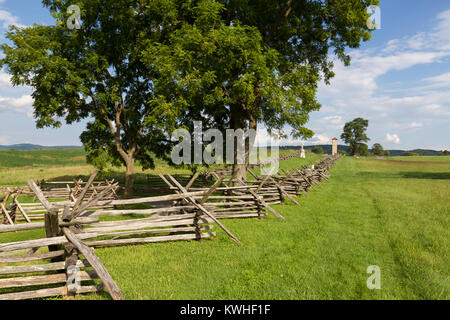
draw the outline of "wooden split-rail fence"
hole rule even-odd
[[[51,181],[39,180],[37,183],[44,195],[49,199],[64,199],[75,200],[80,194],[83,189],[83,186],[87,183],[80,179],[74,179],[71,181]],[[87,193],[87,197],[91,198],[109,186],[115,184],[114,179],[110,180],[101,181],[96,181],[92,184]],[[34,196],[34,192],[28,187],[19,187],[17,188],[0,188],[0,192],[5,194],[10,193],[10,197],[18,193],[24,196]],[[105,197],[109,199],[118,199],[118,186],[110,191],[110,193]]]
[[[160,175],[160,179],[172,193],[168,195],[128,199],[110,199],[111,191],[117,188],[117,184],[111,184],[95,194],[88,194],[98,172],[94,172],[77,195],[65,201],[50,202],[40,187],[30,180],[28,185],[41,204],[21,204],[16,200],[21,193],[15,192],[11,198],[26,223],[11,223],[7,217],[7,224],[0,225],[0,233],[42,229],[45,233],[45,238],[0,244],[0,299],[27,299],[57,296],[71,296],[84,293],[99,292],[105,289],[113,299],[123,299],[120,290],[94,252],[94,248],[185,240],[203,240],[215,236],[214,226],[220,227],[233,241],[239,243],[239,239],[219,220],[230,218],[262,218],[270,213],[279,218],[284,219],[271,205],[290,201],[297,204],[296,196],[306,194],[309,189],[319,184],[322,179],[329,179],[328,171],[338,158],[330,156],[311,168],[300,168],[272,176],[259,176],[249,169],[253,179],[248,181],[242,181],[221,173],[212,173],[216,181],[212,186],[204,187],[195,186],[196,179],[206,179],[197,173],[183,182],[170,175]],[[130,214],[142,217],[115,221],[100,221],[101,216],[126,216]],[[11,216],[11,212],[3,204],[2,209],[4,217]],[[35,214],[40,214],[44,221],[39,221]],[[138,205],[149,208],[134,209]]]
[[[46,211],[45,207],[40,203],[33,202],[29,203],[19,201],[19,196],[24,195],[34,195],[34,193],[29,187],[26,189],[22,187],[13,189],[7,188],[4,197],[0,199],[0,211],[3,216],[3,224],[9,224],[13,225],[18,222],[25,222],[30,223],[39,220],[44,220],[44,216]],[[106,189],[110,190],[104,195],[104,199],[117,199],[118,183],[106,180],[106,182],[94,182],[87,191],[84,196],[89,200]],[[65,194],[54,193],[40,189],[44,196],[48,199],[63,199],[65,198],[71,201],[76,201],[81,194],[83,189],[82,185],[85,184],[80,180],[73,180],[78,184],[73,188],[68,187]],[[63,206],[59,205],[61,211]],[[11,203],[7,206],[8,200]],[[37,185],[41,188],[39,184]]]
[[[224,230],[234,241],[239,242],[237,238],[211,214],[201,201],[196,200],[198,196],[206,197],[205,192],[188,192],[184,190],[179,194],[155,197],[118,200],[104,198],[114,188],[113,184],[90,199],[85,198],[96,173],[95,171],[76,201],[49,202],[40,188],[30,179],[29,186],[45,209],[44,222],[33,222],[14,225],[10,224],[0,226],[0,233],[40,229],[45,231],[45,238],[0,244],[0,264],[15,264],[0,267],[0,290],[7,292],[0,294],[0,299],[27,299],[70,295],[98,291],[105,288],[114,299],[123,299],[121,292],[99,259],[93,252],[93,248],[181,240],[202,240],[216,235],[212,231],[214,223]],[[106,212],[104,208],[132,205],[137,204],[154,204],[155,208],[141,212],[150,216],[146,218],[115,221],[99,221],[99,215],[110,215],[126,214],[137,211],[124,209]],[[182,200],[190,204],[182,207],[168,207],[169,202]],[[78,279],[81,285],[72,286],[71,279]],[[40,264],[29,265],[30,261],[36,261]],[[102,284],[93,282],[98,278]],[[72,274],[76,270],[75,278]]]
[[[67,199],[75,201],[81,193],[86,182],[81,179],[74,179],[71,181],[50,181],[40,180],[37,184],[40,188],[45,196],[50,199]],[[110,180],[106,179],[103,181],[94,181],[87,192],[86,197],[91,198],[105,189],[115,183],[114,179]],[[118,199],[117,193],[118,187],[112,189],[104,198],[109,199]]]
[[[300,157],[301,153],[301,150],[300,150],[292,153],[291,153],[277,157],[273,157],[268,159],[262,160],[255,164],[247,164],[247,168],[253,169],[257,168],[261,168],[280,161],[287,160]],[[231,176],[232,174],[232,169],[229,165],[228,167],[222,168],[215,168],[214,170],[205,172],[204,175],[206,181],[209,177],[209,179],[214,176],[213,172],[220,176],[225,175]]]
[[[252,169],[247,168],[248,173],[252,176],[252,179],[244,181],[238,180],[231,176],[231,172],[225,172],[222,170],[209,172],[208,175],[218,180],[219,185],[216,189],[216,194],[210,197],[205,204],[216,208],[212,211],[220,218],[261,218],[271,213],[280,218],[284,218],[272,208],[271,205],[284,203],[288,201],[298,205],[296,198],[302,195],[308,195],[308,190],[320,184],[323,179],[327,180],[331,177],[327,172],[340,157],[328,157],[316,164],[311,168],[306,167],[292,170],[275,175],[257,175]],[[178,188],[161,176],[161,179],[175,192],[179,192]],[[196,187],[192,187],[188,190],[195,191],[206,191],[206,188]]]

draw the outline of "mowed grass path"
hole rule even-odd
[[[370,159],[355,159],[345,157],[332,170],[333,178],[301,200],[301,207],[289,205],[275,207],[287,220],[281,221],[272,216],[262,220],[223,220],[224,224],[242,241],[241,245],[235,244],[220,230],[217,238],[203,242],[182,242],[102,249],[96,250],[127,299],[449,299],[449,265],[449,228],[450,166],[396,164]],[[381,290],[370,291],[365,284],[369,275],[365,272],[370,264],[381,267]],[[87,295],[84,299],[108,298],[108,296]]]

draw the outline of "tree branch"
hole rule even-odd
[[[120,129],[121,131],[120,122],[120,114],[119,117],[119,123],[117,123],[117,110],[116,113],[116,128],[114,128],[114,126],[112,122],[109,118],[106,112],[103,108],[98,102],[92,90],[90,90],[90,94],[89,95],[93,101],[95,106],[99,111],[103,118],[106,122],[107,123],[112,135],[113,135],[115,143],[117,150],[121,156],[125,161],[127,161],[129,157],[127,153],[124,150],[121,143],[120,138]]]
[[[276,21],[272,26],[271,30],[265,42],[268,44],[272,41],[279,26],[283,20],[288,18],[292,11],[292,6],[293,0],[288,0],[285,7],[283,9],[280,13]]]

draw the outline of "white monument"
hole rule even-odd
[[[333,138],[332,141],[332,154],[333,156],[337,154],[338,152],[338,140],[337,138]]]
[[[305,159],[306,157],[304,148],[304,144],[302,141],[302,145],[300,157],[301,158]]]

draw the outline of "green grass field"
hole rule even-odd
[[[11,150],[0,150],[0,168],[34,168],[39,167],[84,165],[86,161],[84,149],[79,149],[53,150],[50,149],[46,150],[33,150],[29,151]]]
[[[411,157],[405,156],[397,156],[395,157],[391,157],[388,159],[393,160],[402,161],[421,162],[450,162],[450,156],[409,156]]]
[[[301,207],[290,204],[274,207],[287,219],[283,222],[272,215],[263,220],[223,220],[224,224],[241,240],[242,244],[236,244],[216,227],[217,237],[203,242],[181,242],[152,244],[139,246],[96,249],[97,253],[121,289],[126,299],[450,299],[449,219],[450,215],[450,164],[382,161],[373,159],[343,157],[333,169],[331,179],[309,193],[309,197],[300,197]],[[381,268],[381,290],[367,289],[367,268],[372,264]],[[13,241],[42,236],[42,231],[0,235],[0,242]],[[307,163],[298,159],[283,161],[282,169]],[[109,299],[108,294],[77,296],[82,299]]]
[[[67,149],[65,150],[34,150],[30,151],[4,150],[0,150],[0,186],[24,186],[29,179],[40,180],[44,179],[47,180],[61,181],[76,178],[81,178],[86,181],[95,168],[87,163],[84,149]],[[156,161],[156,168],[143,171],[139,164],[136,165],[136,184],[142,184],[146,183],[146,174],[153,175],[160,173],[189,173],[190,171],[186,169],[176,169],[169,166],[163,161],[158,159]],[[123,178],[124,168],[111,168],[106,169],[98,175],[98,179],[109,178],[113,178],[123,183]]]
[[[61,181],[72,180],[72,178],[80,178],[86,181],[95,168],[87,163],[84,149],[66,149],[64,150],[35,150],[29,151],[7,150],[0,150],[0,186],[25,186],[30,178],[36,181],[44,179],[46,180]],[[142,166],[137,163],[135,173],[135,185],[143,185],[147,184],[147,175],[156,175],[161,173],[180,174],[188,174],[192,171],[186,168],[174,168],[170,166],[163,160],[155,159],[155,169],[142,170]],[[124,167],[120,168],[111,167],[106,169],[98,175],[98,179],[108,178],[112,178],[124,185]],[[309,165],[321,157],[311,153],[310,157],[302,164]],[[298,165],[296,163],[286,161],[285,167],[289,169]],[[291,150],[280,150],[280,155],[291,153]]]

